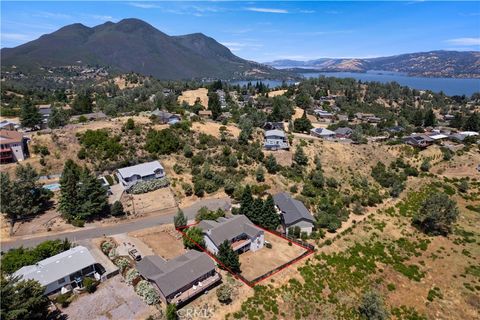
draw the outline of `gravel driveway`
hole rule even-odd
[[[150,315],[158,312],[156,308],[152,306],[148,306],[134,291],[132,287],[123,282],[121,276],[116,276],[100,284],[95,293],[91,294],[83,294],[70,304],[69,307],[62,310],[64,314],[68,315],[68,320],[73,320],[77,319],[81,320],[90,319],[106,320],[111,319],[125,320],[136,319],[145,319]]]

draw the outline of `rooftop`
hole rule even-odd
[[[19,143],[23,141],[23,134],[19,132],[10,130],[0,130],[0,143],[2,144]]]
[[[282,211],[285,224],[290,225],[300,220],[306,220],[312,222],[314,221],[314,218],[302,202],[292,198],[289,194],[285,193],[278,193],[273,196],[274,201],[281,211]]]
[[[96,261],[86,247],[78,246],[51,257],[43,260],[34,265],[25,266],[14,273],[14,276],[21,276],[25,280],[30,279],[38,281],[43,287],[62,278],[96,263]]]
[[[204,220],[199,223],[198,227],[203,230],[214,243],[217,247],[221,244],[226,240],[230,241],[234,238],[242,234],[246,234],[248,236],[252,238],[263,232],[263,230],[254,225],[245,215],[235,215],[230,218],[221,218],[216,221],[210,220]]]
[[[265,137],[274,136],[285,137],[285,132],[281,130],[275,129],[273,130],[269,130],[265,132]]]
[[[144,163],[132,166],[119,169],[118,170],[119,174],[124,178],[133,177],[131,176],[138,175],[142,177],[151,175],[155,174],[157,170],[164,170],[163,166],[161,165],[159,161],[151,161],[153,162]]]
[[[137,263],[137,268],[142,276],[155,282],[163,294],[166,297],[176,292],[199,278],[215,269],[214,263],[206,253],[192,250],[182,255],[167,261],[158,256],[147,256]]]

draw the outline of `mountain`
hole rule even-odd
[[[221,79],[240,78],[288,77],[289,73],[285,71],[281,71],[269,66],[242,59],[234,55],[230,50],[213,39],[202,34],[198,33],[181,36],[170,36],[158,30],[149,24],[139,19],[125,19],[116,23],[108,22],[91,28],[78,23],[66,26],[50,34],[44,35],[37,39],[14,48],[5,48],[1,50],[1,64],[8,67],[14,65],[20,70],[34,71],[42,67],[56,67],[68,65],[90,65],[107,66],[120,72],[136,72],[146,75],[150,75],[162,79],[223,78]]]
[[[385,57],[363,59],[359,58],[353,59],[337,58],[339,59],[324,58],[306,61],[286,60],[279,60],[267,63],[265,64],[279,68],[304,68],[313,69],[326,72],[365,72],[369,70],[380,70],[384,71],[405,73],[412,76],[441,77],[476,78],[480,78],[480,52],[476,51],[431,51],[429,52],[411,53]]]

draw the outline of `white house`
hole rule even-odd
[[[77,246],[61,253],[43,260],[33,265],[25,266],[14,273],[14,276],[26,280],[37,280],[45,289],[46,296],[63,288],[70,290],[76,287],[81,287],[83,278],[87,276],[95,276],[96,279],[100,279],[100,276],[103,271],[103,267],[97,263],[87,248],[82,246]]]
[[[242,253],[249,250],[256,251],[264,247],[264,231],[255,225],[244,215],[236,215],[229,218],[220,218],[216,221],[210,220],[204,220],[199,223],[198,227],[203,230],[206,249],[212,253],[217,255],[219,247],[224,241],[228,241],[231,245],[232,249],[238,253]]]
[[[274,150],[283,149],[288,150],[289,148],[289,144],[284,131],[276,129],[272,130],[269,130],[265,132],[264,148],[268,150]]]
[[[281,221],[285,232],[288,233],[289,228],[299,227],[301,232],[305,232],[309,235],[313,231],[314,223],[314,218],[302,202],[298,200],[294,199],[286,193],[278,193],[273,196],[274,201],[278,212],[281,216]]]
[[[159,161],[151,161],[153,162],[144,163],[128,167],[122,168],[117,170],[117,176],[119,180],[126,189],[128,189],[132,186],[141,181],[145,181],[150,180],[157,179],[165,177],[165,172],[163,167]]]
[[[310,134],[313,136],[319,137],[325,139],[330,139],[335,138],[336,134],[334,131],[329,130],[325,128],[314,128],[310,130]]]
[[[16,131],[6,130],[0,130],[0,162],[14,162],[23,161],[27,157],[28,153],[27,140],[22,133]]]

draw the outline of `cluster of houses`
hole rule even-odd
[[[469,131],[465,131],[453,132],[447,131],[434,130],[424,133],[415,133],[410,135],[403,138],[405,143],[412,146],[421,148],[425,148],[435,143],[440,142],[446,140],[450,140],[454,142],[462,143],[466,138],[471,137],[479,136],[479,132]]]

